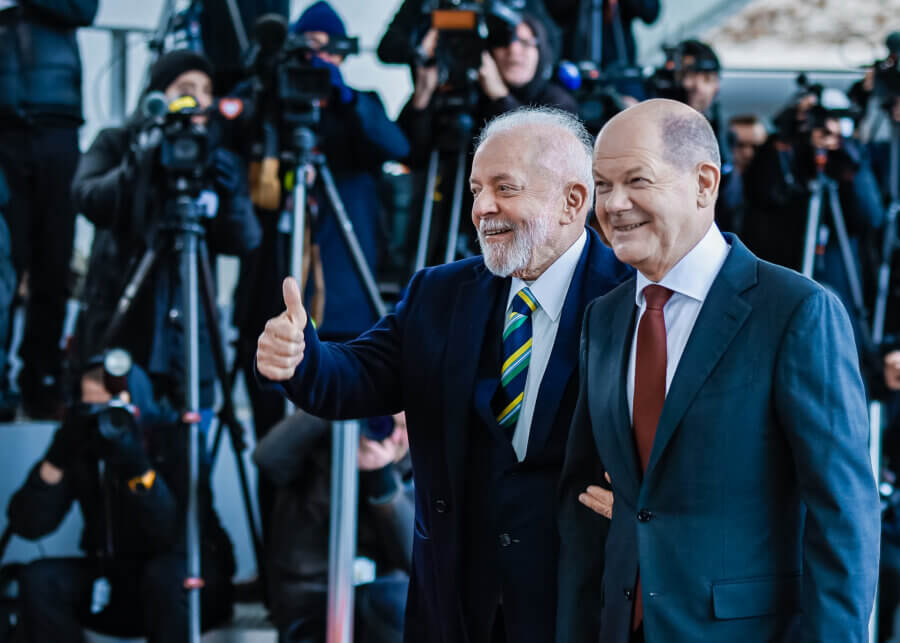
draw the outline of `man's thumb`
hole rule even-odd
[[[289,316],[292,322],[301,327],[305,326],[307,317],[303,306],[299,287],[296,281],[293,277],[286,277],[283,282],[283,296],[285,305]]]

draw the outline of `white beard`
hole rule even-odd
[[[539,216],[517,226],[500,220],[492,219],[481,219],[478,230],[478,239],[484,258],[485,264],[491,273],[500,277],[507,277],[528,267],[533,255],[534,248],[544,244],[550,236],[550,216]],[[513,238],[511,242],[501,244],[485,243],[485,237],[487,232],[510,229],[513,233]]]

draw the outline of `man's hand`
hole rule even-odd
[[[257,368],[264,377],[274,381],[284,381],[290,379],[303,358],[305,346],[303,333],[307,322],[307,314],[303,306],[298,284],[292,277],[287,277],[283,283],[283,294],[286,310],[280,315],[267,321],[263,334],[259,337],[256,358]]]
[[[587,487],[586,491],[578,495],[578,500],[583,504],[595,512],[611,520],[614,497],[612,491],[593,485]],[[604,476],[607,482],[611,484],[611,480],[607,472]]]
[[[479,82],[485,94],[492,100],[498,100],[504,98],[509,94],[509,90],[502,77],[498,67],[492,56],[487,52],[482,52],[482,63],[478,73]]]

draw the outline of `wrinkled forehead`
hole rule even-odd
[[[649,163],[656,162],[662,158],[662,143],[658,128],[653,123],[611,123],[599,133],[595,144],[593,159],[594,169],[613,167],[619,164]]]

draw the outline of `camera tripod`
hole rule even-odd
[[[449,263],[455,260],[457,254],[458,234],[462,206],[466,164],[466,153],[472,133],[472,118],[466,113],[460,113],[455,120],[452,143],[448,148],[455,151],[455,170],[448,230],[443,262]],[[436,145],[430,150],[422,214],[414,269],[418,271],[425,267],[427,260],[434,208],[434,196],[441,153],[441,145]]]
[[[109,347],[122,328],[133,302],[167,249],[178,255],[182,294],[182,315],[185,338],[184,410],[180,419],[188,427],[189,481],[189,498],[187,512],[187,577],[184,584],[189,597],[190,640],[194,643],[200,642],[200,590],[204,584],[200,574],[200,551],[197,496],[200,460],[199,445],[199,307],[201,300],[206,317],[216,374],[222,390],[223,403],[218,415],[218,432],[227,427],[232,442],[244,505],[258,569],[263,561],[261,542],[254,517],[246,470],[241,454],[247,447],[243,435],[245,430],[237,419],[231,394],[232,384],[226,368],[222,339],[217,322],[212,276],[202,222],[205,217],[197,200],[190,192],[187,178],[180,177],[175,180],[176,192],[168,204],[171,211],[153,236],[153,244],[146,250],[118,301],[116,309],[102,337],[101,347]]]
[[[836,235],[842,263],[849,290],[852,305],[859,321],[860,338],[864,347],[871,346],[871,338],[865,324],[867,317],[863,297],[862,284],[856,265],[840,203],[837,183],[824,173],[827,156],[825,150],[817,150],[815,156],[817,173],[811,184],[812,193],[809,201],[801,273],[812,280],[815,269],[816,256],[824,253],[832,229]],[[830,226],[823,221],[822,211],[827,198],[830,211]]]

